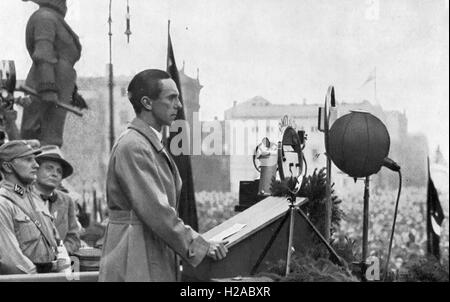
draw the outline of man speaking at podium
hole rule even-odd
[[[100,265],[99,281],[179,281],[179,256],[188,263],[195,267],[207,256],[217,260],[223,259],[228,251],[223,242],[208,242],[178,217],[177,209],[182,183],[176,164],[161,143],[162,136],[161,131],[162,126],[170,126],[175,119],[178,111],[182,108],[176,84],[165,71],[150,69],[138,73],[131,81],[128,88],[128,96],[137,116],[129,125],[128,129],[117,140],[112,150],[107,175],[107,200],[110,220],[107,227]]]

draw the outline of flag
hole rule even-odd
[[[427,253],[433,255],[438,259],[440,258],[440,239],[441,229],[442,223],[444,219],[444,214],[440,203],[438,194],[430,174],[430,164],[428,158],[428,177],[427,200]]]
[[[193,177],[190,156],[184,154],[173,156],[175,155],[171,154],[178,168],[183,183],[179,203],[179,216],[184,222],[198,232],[198,224]],[[179,78],[178,70],[176,65],[170,33],[170,22],[169,20],[168,39],[167,64],[167,71],[176,84],[178,89],[180,102],[183,104],[183,108],[178,111],[176,120],[186,120],[185,108],[182,96],[182,91]],[[176,136],[179,132],[170,132],[168,137],[167,146],[170,146],[171,139]],[[167,148],[169,151],[171,153],[170,148]]]
[[[361,85],[361,87],[374,80],[376,80],[376,67],[369,75],[365,82]]]

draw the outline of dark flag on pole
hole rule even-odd
[[[190,156],[185,154],[175,155],[172,154],[170,148],[167,148],[173,157],[181,176],[183,184],[179,201],[179,216],[187,225],[191,226],[194,230],[198,231],[198,223],[196,207],[195,194]],[[175,60],[170,34],[170,22],[169,20],[168,33],[167,69],[167,71],[176,84],[179,92],[179,97],[180,101],[183,105],[182,109],[178,111],[176,120],[186,120],[187,123],[182,95],[182,91],[180,83],[178,71]],[[167,146],[170,147],[171,140],[182,130],[175,132],[170,132],[168,137]],[[188,141],[183,141],[189,145],[190,145]],[[188,139],[191,136],[187,135]]]
[[[438,194],[434,184],[431,177],[430,170],[430,164],[428,158],[428,177],[427,200],[427,253],[433,255],[438,259],[440,259],[440,242],[441,226],[444,219],[444,214],[440,203]]]

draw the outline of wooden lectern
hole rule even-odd
[[[209,281],[215,278],[229,278],[250,276],[253,268],[264,249],[286,215],[289,211],[289,203],[286,198],[278,197],[267,197],[249,208],[203,234],[205,239],[223,239],[229,241],[227,245],[229,252],[226,258],[220,261],[215,261],[210,258],[206,258],[195,268],[184,262],[183,266],[183,281]],[[281,260],[286,261],[288,241],[289,217],[281,229],[256,272],[264,272],[269,266],[277,263]],[[312,235],[306,222],[297,215],[295,219],[293,246],[297,252],[306,249],[310,244]],[[296,204],[303,204],[307,199],[298,198]]]

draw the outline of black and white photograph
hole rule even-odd
[[[278,296],[277,283],[366,283],[449,282],[449,0],[0,0],[0,282],[160,282],[181,284],[170,292],[175,297],[196,297],[210,299],[241,296],[256,297]]]

